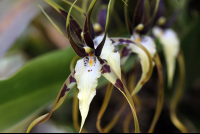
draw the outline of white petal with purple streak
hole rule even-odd
[[[119,77],[120,79],[121,77],[120,61],[120,54],[118,52],[114,52],[115,48],[113,44],[112,46],[112,42],[107,36],[106,39],[104,46],[102,50],[102,52],[100,56],[101,58],[107,61],[107,62],[113,69],[117,74]],[[104,35],[100,36],[99,36],[94,39],[95,49],[97,46],[102,40],[104,36]]]

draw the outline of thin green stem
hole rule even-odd
[[[178,103],[179,102],[181,97],[183,93],[185,80],[185,67],[184,58],[182,52],[180,51],[177,58],[178,58],[179,70],[179,84],[175,93],[172,99],[170,107],[170,117],[172,121],[173,124],[183,133],[188,133],[188,130],[187,129],[181,122],[178,118],[176,114],[176,110]]]
[[[100,110],[98,114],[97,119],[96,126],[98,130],[100,133],[104,133],[104,131],[102,127],[101,126],[101,117],[102,119],[104,112],[105,114],[105,110],[106,110],[112,94],[113,88],[113,87],[112,83],[109,83],[107,87],[106,94],[104,98],[104,100]]]
[[[163,107],[164,97],[164,85],[163,87],[164,83],[163,80],[162,65],[160,61],[159,54],[158,56],[157,52],[154,58],[155,63],[157,68],[159,83],[158,88],[158,94],[157,105],[155,114],[149,130],[148,133],[153,133],[155,126],[161,113]]]

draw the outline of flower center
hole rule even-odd
[[[89,63],[90,67],[92,67],[94,63],[95,59],[93,54],[89,54]]]

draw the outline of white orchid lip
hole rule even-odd
[[[92,100],[96,94],[96,88],[98,84],[98,80],[97,80],[101,75],[101,65],[97,58],[93,53],[89,54],[89,55],[78,61],[75,67],[75,72],[74,76],[77,82],[78,87],[79,91],[78,97],[79,99],[79,108],[81,113],[82,119],[81,128],[82,128],[88,114],[89,110],[90,104]]]
[[[158,27],[154,27],[153,29],[153,33],[159,40],[163,47],[165,57],[167,65],[168,81],[168,86],[171,87],[172,85],[173,78],[175,69],[175,66],[176,58],[179,52],[180,46],[180,42],[178,38],[176,32],[171,29],[166,29],[164,30]]]

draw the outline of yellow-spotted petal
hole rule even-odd
[[[177,57],[179,51],[180,43],[180,42],[178,38],[176,33],[171,29],[167,29],[163,31],[160,28],[156,27],[153,29],[153,34],[154,32],[155,36],[157,36],[160,41],[160,42],[163,46],[164,53],[167,65],[168,81],[168,86],[171,87],[173,79],[175,68],[176,57]]]
[[[121,78],[120,60],[120,54],[117,52],[115,52],[115,48],[113,44],[112,46],[112,41],[107,37],[106,36],[106,40],[100,56],[102,59],[106,60],[108,64],[112,67],[119,77]],[[94,39],[95,49],[99,43],[100,45],[100,43],[102,40],[104,36],[104,35],[100,36],[99,36]]]
[[[81,113],[82,119],[81,127],[80,131],[81,131],[89,111],[90,104],[92,100],[96,94],[96,88],[98,83],[97,79],[101,76],[101,65],[97,59],[97,57],[92,54],[88,55],[90,56],[85,57],[77,62],[75,69],[76,72],[75,75],[74,75],[77,82],[77,84],[79,91],[78,97],[79,101],[79,108]]]

